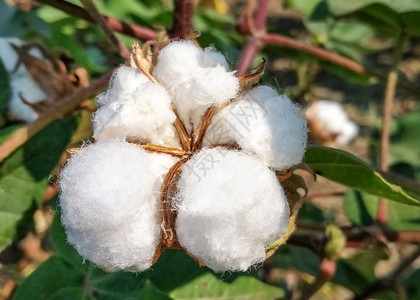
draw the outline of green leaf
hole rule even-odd
[[[376,279],[375,272],[375,265],[381,260],[387,259],[388,257],[384,248],[379,248],[366,250],[360,249],[353,255],[344,259],[340,259],[337,264],[337,270],[332,281],[341,285],[353,291],[358,291],[369,283]]]
[[[307,16],[310,16],[321,3],[322,2],[326,2],[323,0],[287,0],[284,5],[288,8],[294,9],[302,13]]]
[[[373,4],[379,4],[387,7],[399,13],[416,11],[420,11],[420,2],[417,0],[397,0],[399,1],[391,0],[358,0],[346,1],[326,0],[331,12],[336,15],[342,15],[351,13]]]
[[[349,192],[345,198],[345,212],[349,220],[354,224],[360,226],[366,226],[373,225],[374,221],[372,217],[376,214],[377,207],[379,202],[378,197],[358,192]],[[396,202],[388,202],[388,215],[389,225],[395,230],[420,230],[420,207],[414,207]]]
[[[65,148],[77,126],[77,121],[74,117],[63,121],[57,122],[48,127],[33,137],[23,146],[16,151],[0,165],[0,250],[11,242],[15,235],[25,231],[32,223],[32,214],[41,202],[44,191],[48,183],[49,176],[54,169],[62,152]]]
[[[341,150],[318,146],[309,146],[305,155],[305,162],[309,164],[316,173],[331,180],[370,194],[387,198],[395,201],[412,205],[416,205],[420,206],[420,200],[406,193],[402,188],[387,181],[377,172],[372,169],[368,164],[349,153]]]
[[[187,299],[197,299],[197,297],[203,297],[207,299],[269,299],[284,295],[284,290],[264,284],[250,274],[233,273],[228,275],[215,274],[207,268],[201,267],[190,257],[181,250],[166,250],[155,264],[148,270],[141,273],[119,272],[107,273],[87,261],[83,260],[66,240],[65,231],[60,221],[60,215],[57,211],[51,230],[52,241],[57,254],[46,262],[24,281],[18,289],[15,299],[28,299],[28,294],[40,295],[29,298],[34,300],[49,299],[71,298],[78,299],[83,296],[87,299],[171,299],[171,297]],[[70,279],[64,281],[68,273]],[[197,290],[198,285],[201,289]]]
[[[384,25],[394,28],[394,34],[398,33],[403,28],[408,32],[416,35],[420,34],[420,23],[417,21],[420,16],[420,2],[416,0],[401,0],[397,1],[389,0],[365,0],[343,1],[337,1],[327,0],[331,13],[336,16],[343,16],[351,13],[355,16],[366,20],[373,23],[378,22],[376,28],[382,30]]]
[[[241,276],[230,282],[225,281],[218,276],[208,273],[206,273],[198,277],[184,285],[177,288],[170,293],[170,296],[176,299],[206,299],[210,300],[223,299],[270,299],[281,298],[285,296],[284,291],[280,288],[268,285],[251,276]]]

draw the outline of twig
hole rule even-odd
[[[108,72],[99,79],[87,87],[79,90],[68,97],[59,102],[56,107],[52,107],[49,112],[33,123],[24,126],[17,130],[5,141],[0,146],[0,162],[6,158],[14,151],[22,145],[33,136],[54,121],[61,118],[75,110],[80,103],[84,100],[95,95],[105,87],[111,77],[112,72]]]
[[[177,38],[184,39],[189,36],[193,29],[193,4],[192,0],[175,0],[174,3],[173,26],[169,33],[171,38]]]
[[[319,273],[317,277],[316,276],[316,281],[305,290],[301,298],[301,300],[305,300],[309,299],[327,282],[333,277],[336,271],[337,265],[335,260],[325,257],[324,257],[321,262],[319,268]]]
[[[151,40],[156,38],[158,34],[154,30],[133,24],[125,22],[113,17],[103,16],[107,24],[111,29],[116,31],[136,38],[142,40]],[[68,2],[60,0],[37,0],[37,2],[43,3],[49,5],[77,18],[83,19],[89,22],[95,22],[93,18],[89,14],[86,10],[78,6]]]
[[[92,0],[81,0],[84,7],[89,14],[95,22],[103,31],[112,44],[114,45],[122,57],[129,61],[130,59],[130,52],[125,45],[118,40],[113,31],[108,25],[104,18],[100,13],[96,6]]]
[[[248,39],[246,44],[242,51],[237,64],[237,76],[241,76],[245,74],[251,65],[253,61],[257,55],[264,46],[264,42],[261,40],[261,36],[265,33],[265,29],[266,19],[269,2],[269,0],[261,0],[259,4],[257,12],[255,17],[255,21],[252,19],[250,10],[254,8],[251,2],[250,2],[245,13],[247,15],[242,18],[243,24],[239,24],[238,28],[242,28],[243,31],[247,33],[251,33],[251,35]]]
[[[401,33],[398,38],[397,38],[393,64],[387,78],[385,94],[384,99],[384,103],[382,121],[381,143],[380,156],[380,163],[379,167],[381,172],[387,172],[389,167],[389,155],[390,133],[394,98],[396,91],[398,80],[398,65],[401,60],[403,49],[405,42],[405,34]],[[380,198],[379,200],[376,218],[376,222],[380,224],[385,224],[388,220],[388,203],[386,198]]]
[[[401,263],[392,273],[387,276],[378,279],[367,286],[359,293],[352,299],[357,300],[366,299],[375,294],[381,291],[394,288],[396,284],[398,284],[399,280],[401,276],[411,265],[420,255],[420,246],[408,257],[403,261]]]

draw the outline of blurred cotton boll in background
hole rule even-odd
[[[32,122],[38,119],[38,113],[29,105],[25,103],[22,99],[25,99],[25,102],[32,104],[38,103],[44,101],[47,97],[43,90],[39,85],[32,77],[24,65],[19,61],[19,57],[12,45],[21,46],[24,44],[21,40],[14,38],[0,38],[0,59],[3,63],[9,76],[11,91],[8,104],[9,108],[8,115],[10,120],[21,120],[27,122]],[[39,49],[34,47],[29,52],[30,55],[42,59],[43,55]]]
[[[349,144],[357,135],[359,131],[358,125],[351,120],[341,104],[337,102],[328,100],[317,100],[308,105],[305,110],[305,117],[307,118],[311,136],[318,143],[333,147],[340,147]]]

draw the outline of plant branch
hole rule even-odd
[[[335,260],[325,257],[324,257],[321,262],[319,268],[319,273],[314,283],[307,288],[304,292],[301,298],[301,300],[307,300],[311,298],[321,287],[333,277],[336,271],[337,265]]]
[[[192,0],[175,0],[174,3],[173,26],[169,33],[171,38],[177,38],[184,39],[189,36],[193,29],[193,4]]]
[[[125,22],[113,17],[103,16],[107,24],[111,29],[116,31],[136,38],[142,40],[151,40],[156,38],[158,34],[154,30]],[[78,6],[68,2],[60,0],[36,0],[38,2],[49,5],[66,13],[73,16],[87,21],[93,23],[95,21],[86,10]]]
[[[390,134],[390,130],[392,118],[393,105],[398,81],[398,65],[401,60],[406,36],[401,32],[398,38],[397,38],[394,56],[394,61],[387,78],[384,100],[383,114],[382,119],[381,144],[380,155],[380,162],[379,169],[383,172],[387,172],[389,167],[389,156]],[[388,219],[388,204],[387,199],[381,197],[379,201],[376,217],[376,222],[383,224],[387,223]]]
[[[92,0],[81,0],[84,7],[89,14],[95,22],[103,31],[112,44],[114,45],[122,57],[129,61],[130,59],[130,52],[124,44],[118,40],[112,29],[110,28],[105,19],[100,13],[96,6]]]
[[[420,255],[420,246],[414,252],[403,261],[401,263],[394,271],[387,276],[378,279],[370,284],[362,290],[359,294],[355,295],[354,300],[368,299],[373,295],[381,291],[394,288],[398,283],[401,276],[411,265]]]
[[[56,104],[58,105],[53,107],[48,112],[35,122],[24,126],[15,131],[9,138],[0,145],[0,162],[6,158],[14,151],[21,146],[34,135],[53,122],[61,118],[75,110],[80,103],[84,100],[95,95],[103,89],[107,84],[113,72],[108,72],[100,78],[87,87],[79,90]]]
[[[255,18],[255,29],[258,30],[265,30],[266,26],[266,21],[268,8],[270,0],[261,0],[259,4],[257,12]]]

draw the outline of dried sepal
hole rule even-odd
[[[250,90],[254,85],[258,83],[262,76],[263,76],[266,64],[266,60],[264,59],[263,58],[263,62],[260,63],[256,68],[252,70],[247,74],[243,76],[238,77],[238,79],[240,83],[240,90],[243,91]]]

